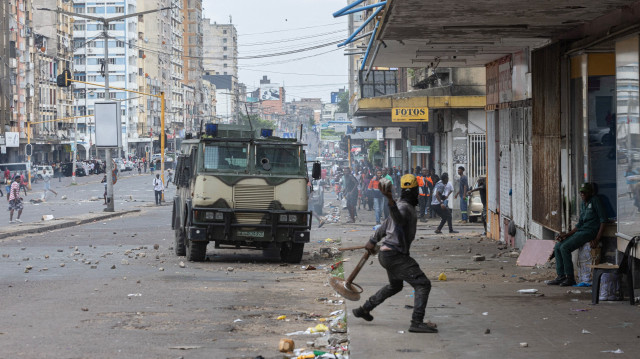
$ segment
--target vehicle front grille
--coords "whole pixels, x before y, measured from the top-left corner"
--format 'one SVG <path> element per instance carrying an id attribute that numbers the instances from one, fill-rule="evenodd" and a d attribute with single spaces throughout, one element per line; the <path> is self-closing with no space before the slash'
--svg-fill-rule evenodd
<path id="1" fill-rule="evenodd" d="M 274 199 L 274 186 L 256 185 L 236 185 L 234 188 L 234 197 L 235 209 L 250 209 L 267 210 Z M 237 213 L 236 216 L 238 223 L 243 224 L 255 224 L 261 222 L 263 214 L 245 213 Z"/>

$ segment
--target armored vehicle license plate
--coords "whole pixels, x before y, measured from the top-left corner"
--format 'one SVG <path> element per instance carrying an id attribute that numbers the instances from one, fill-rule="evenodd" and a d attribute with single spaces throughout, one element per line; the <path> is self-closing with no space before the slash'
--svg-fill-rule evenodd
<path id="1" fill-rule="evenodd" d="M 246 237 L 263 238 L 264 236 L 264 231 L 239 231 L 238 230 L 237 235 L 241 237 Z"/>

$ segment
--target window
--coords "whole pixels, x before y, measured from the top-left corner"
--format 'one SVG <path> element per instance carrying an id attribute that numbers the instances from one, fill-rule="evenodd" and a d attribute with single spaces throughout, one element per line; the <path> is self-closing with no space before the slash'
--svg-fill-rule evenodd
<path id="1" fill-rule="evenodd" d="M 75 57 L 74 60 L 74 64 L 77 65 L 85 65 L 86 63 L 86 58 L 84 57 Z"/>
<path id="2" fill-rule="evenodd" d="M 214 145 L 206 145 L 204 153 L 204 166 L 205 170 L 243 170 L 247 168 L 248 162 L 247 144 L 239 143 L 219 143 Z"/>
<path id="3" fill-rule="evenodd" d="M 225 60 L 229 57 L 227 55 L 223 55 L 223 59 Z"/>
<path id="4" fill-rule="evenodd" d="M 87 13 L 91 14 L 95 14 L 96 12 L 96 8 L 94 7 L 88 7 L 87 9 Z"/>
<path id="5" fill-rule="evenodd" d="M 227 43 L 227 38 L 223 38 L 223 43 Z"/>
<path id="6" fill-rule="evenodd" d="M 102 99 L 106 98 L 105 97 L 105 92 L 98 92 L 97 94 L 97 98 Z"/>
<path id="7" fill-rule="evenodd" d="M 227 30 L 223 30 L 223 34 L 227 34 Z"/>
<path id="8" fill-rule="evenodd" d="M 74 24 L 73 29 L 74 27 L 74 31 L 84 31 L 86 27 L 86 25 L 84 24 Z"/>
<path id="9" fill-rule="evenodd" d="M 85 12 L 85 8 L 83 7 L 74 7 L 74 12 L 78 14 L 84 14 Z"/>
<path id="10" fill-rule="evenodd" d="M 223 51 L 227 51 L 227 46 L 224 46 L 223 49 Z"/>
<path id="11" fill-rule="evenodd" d="M 123 48 L 124 46 L 124 42 L 122 41 L 116 41 L 116 47 Z"/>
<path id="12" fill-rule="evenodd" d="M 118 13 L 124 13 L 124 7 L 120 7 L 122 6 L 118 7 L 118 5 L 115 9 L 117 14 Z"/>
<path id="13" fill-rule="evenodd" d="M 223 65 L 224 68 L 227 68 L 228 66 L 227 62 L 226 64 L 225 62 Z"/>
<path id="14" fill-rule="evenodd" d="M 268 171 L 274 173 L 297 173 L 300 169 L 300 148 L 296 146 L 276 145 L 257 145 L 255 149 L 256 157 L 256 169 L 260 171 Z"/>

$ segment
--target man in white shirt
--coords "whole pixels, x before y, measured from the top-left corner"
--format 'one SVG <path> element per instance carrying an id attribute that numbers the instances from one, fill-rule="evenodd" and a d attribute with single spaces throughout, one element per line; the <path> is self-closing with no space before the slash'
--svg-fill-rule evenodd
<path id="1" fill-rule="evenodd" d="M 159 174 L 156 174 L 156 176 L 153 181 L 154 190 L 155 194 L 155 199 L 156 205 L 160 205 L 162 197 L 162 193 L 164 190 L 164 185 L 162 179 L 161 179 Z"/>
<path id="2" fill-rule="evenodd" d="M 51 189 L 51 175 L 46 171 L 48 170 L 43 170 L 43 175 L 42 175 L 44 183 L 44 191 L 42 196 L 42 200 L 45 201 L 46 199 L 47 192 L 49 191 L 53 193 L 57 196 L 57 192 Z"/>

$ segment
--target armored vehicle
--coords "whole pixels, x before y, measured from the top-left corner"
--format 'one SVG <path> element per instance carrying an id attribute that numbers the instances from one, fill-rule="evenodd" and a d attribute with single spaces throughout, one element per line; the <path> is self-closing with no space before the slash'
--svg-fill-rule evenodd
<path id="1" fill-rule="evenodd" d="M 304 144 L 296 140 L 272 137 L 272 130 L 255 131 L 241 126 L 207 124 L 205 133 L 196 139 L 186 139 L 182 142 L 181 153 L 177 158 L 174 182 L 177 188 L 173 202 L 172 227 L 175 231 L 175 254 L 181 256 L 186 254 L 188 261 L 202 261 L 206 259 L 206 250 L 209 242 L 215 243 L 215 249 L 279 249 L 282 260 L 289 263 L 300 263 L 303 254 L 304 244 L 309 242 L 312 217 L 307 205 L 307 189 L 308 183 Z"/>

